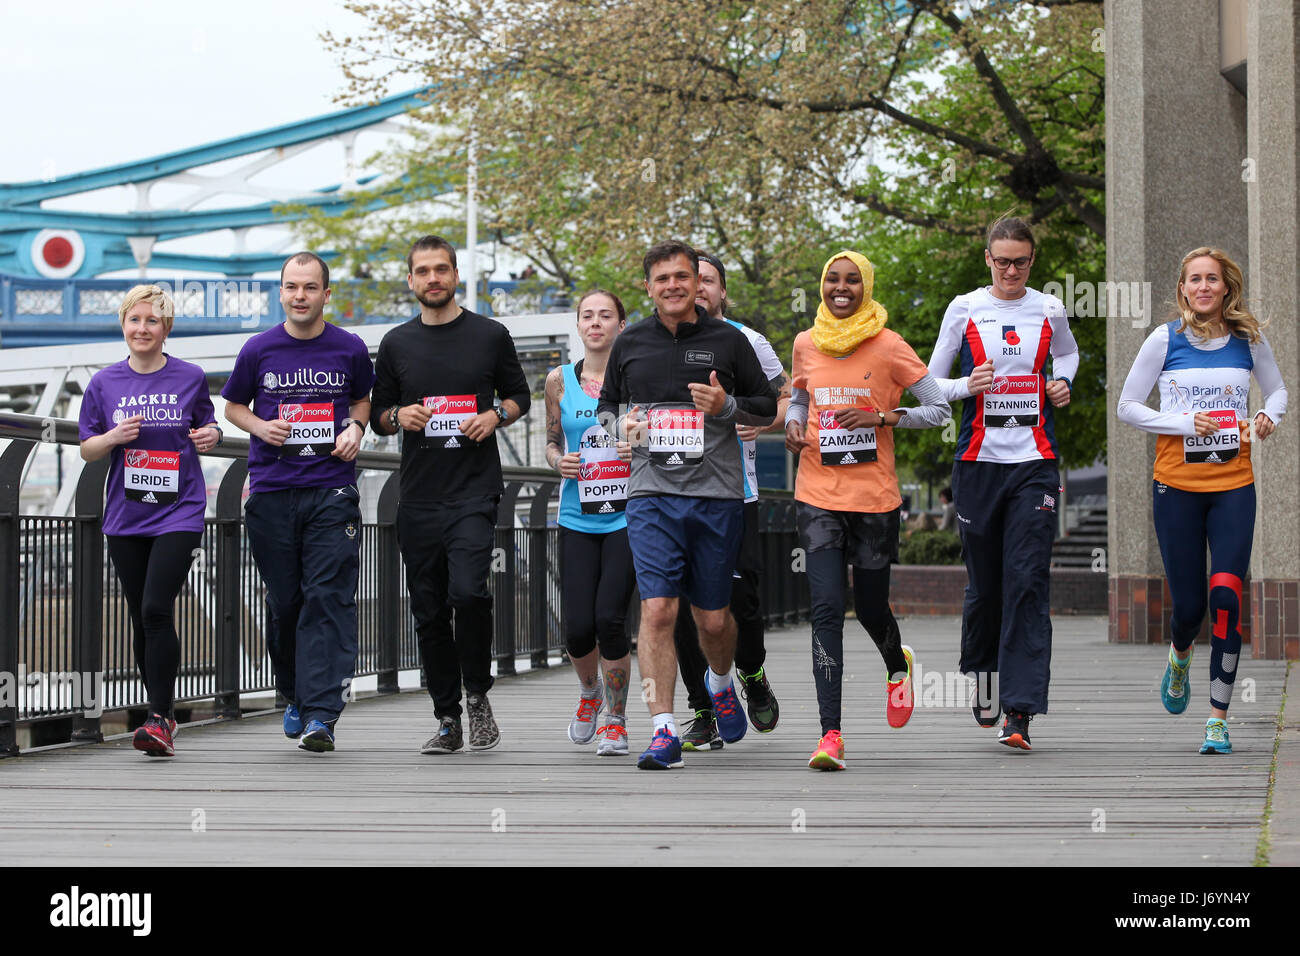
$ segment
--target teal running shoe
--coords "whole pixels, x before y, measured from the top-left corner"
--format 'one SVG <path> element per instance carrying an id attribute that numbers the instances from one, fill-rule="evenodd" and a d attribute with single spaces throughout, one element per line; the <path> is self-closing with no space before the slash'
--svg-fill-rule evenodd
<path id="1" fill-rule="evenodd" d="M 1177 661 L 1171 646 L 1167 666 L 1161 684 L 1161 696 L 1164 707 L 1170 714 L 1180 714 L 1186 710 L 1190 696 L 1190 668 L 1192 657 L 1192 648 L 1189 646 L 1188 657 L 1182 662 Z"/>
<path id="2" fill-rule="evenodd" d="M 1227 729 L 1226 721 L 1220 718 L 1211 718 L 1207 721 L 1205 741 L 1200 749 L 1200 754 L 1232 754 L 1232 748 Z"/>

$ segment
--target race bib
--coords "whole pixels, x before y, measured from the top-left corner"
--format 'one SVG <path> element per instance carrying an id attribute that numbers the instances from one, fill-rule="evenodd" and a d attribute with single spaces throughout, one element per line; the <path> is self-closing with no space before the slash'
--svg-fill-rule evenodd
<path id="1" fill-rule="evenodd" d="M 983 422 L 986 428 L 1003 427 L 1029 427 L 1038 426 L 1041 412 L 1040 377 L 1036 375 L 997 376 L 990 389 L 983 393 Z"/>
<path id="2" fill-rule="evenodd" d="M 179 486 L 180 452 L 139 449 L 127 449 L 124 453 L 124 488 L 127 499 L 146 504 L 169 505 L 177 501 Z"/>
<path id="3" fill-rule="evenodd" d="M 877 440 L 875 426 L 856 428 L 845 428 L 837 421 L 835 409 L 821 409 L 819 416 L 819 427 L 818 440 L 821 464 L 831 466 L 858 464 L 877 461 Z"/>
<path id="4" fill-rule="evenodd" d="M 279 409 L 279 418 L 291 425 L 291 431 L 280 450 L 280 459 L 307 459 L 330 455 L 335 449 L 334 403 L 305 403 L 301 404 L 280 404 Z"/>
<path id="5" fill-rule="evenodd" d="M 1200 463 L 1223 464 L 1239 456 L 1241 439 L 1236 412 L 1232 410 L 1213 410 L 1206 413 L 1219 426 L 1219 430 L 1208 436 L 1192 436 L 1184 438 L 1184 463 Z"/>
<path id="6" fill-rule="evenodd" d="M 651 461 L 665 465 L 675 465 L 702 458 L 704 449 L 704 413 L 697 409 L 679 409 L 659 408 L 648 411 L 648 432 L 647 449 Z"/>
<path id="7" fill-rule="evenodd" d="M 435 448 L 454 449 L 464 447 L 473 443 L 460 430 L 459 424 L 478 413 L 476 395 L 454 395 L 425 397 L 422 401 L 425 407 L 430 409 L 432 414 L 424 430 L 424 435 Z"/>
<path id="8" fill-rule="evenodd" d="M 757 441 L 742 441 L 742 454 L 745 472 L 745 476 L 751 496 L 758 496 L 757 466 Z"/>
<path id="9" fill-rule="evenodd" d="M 583 434 L 580 445 L 580 469 L 577 481 L 580 507 L 583 514 L 612 514 L 626 509 L 628 479 L 630 475 L 630 463 L 619 460 L 615 440 L 607 434 L 600 425 L 593 425 Z"/>

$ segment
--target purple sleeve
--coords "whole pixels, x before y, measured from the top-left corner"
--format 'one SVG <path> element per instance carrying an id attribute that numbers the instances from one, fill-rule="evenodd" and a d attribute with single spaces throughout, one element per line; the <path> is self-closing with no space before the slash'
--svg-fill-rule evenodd
<path id="1" fill-rule="evenodd" d="M 375 372 L 373 364 L 370 359 L 368 349 L 362 339 L 354 334 L 354 342 L 355 348 L 352 372 L 352 386 L 351 397 L 352 401 L 360 401 L 368 396 L 374 384 L 375 378 Z"/>
<path id="2" fill-rule="evenodd" d="M 105 425 L 97 384 L 93 376 L 86 388 L 81 405 L 79 416 L 79 439 L 82 441 L 105 433 L 108 429 Z"/>
<path id="3" fill-rule="evenodd" d="M 215 409 L 211 399 L 207 385 L 206 378 L 201 369 L 199 369 L 196 396 L 192 411 L 191 428 L 198 428 L 211 425 L 216 423 Z"/>
<path id="4" fill-rule="evenodd" d="M 222 397 L 228 401 L 244 405 L 251 405 L 256 387 L 255 379 L 257 362 L 252 345 L 253 340 L 249 340 L 241 349 L 237 357 L 231 374 L 221 392 Z"/>

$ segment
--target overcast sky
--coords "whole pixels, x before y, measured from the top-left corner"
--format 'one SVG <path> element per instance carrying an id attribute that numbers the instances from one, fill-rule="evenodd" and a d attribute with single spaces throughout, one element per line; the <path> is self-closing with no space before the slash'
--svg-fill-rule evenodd
<path id="1" fill-rule="evenodd" d="M 222 0 L 200 3 L 189 0 L 5 0 L 0 5 L 0 97 L 6 146 L 0 153 L 0 181 L 11 182 L 44 178 L 134 159 L 268 127 L 337 109 L 332 99 L 344 85 L 335 57 L 323 48 L 317 35 L 326 28 L 345 32 L 359 21 L 335 0 Z"/>

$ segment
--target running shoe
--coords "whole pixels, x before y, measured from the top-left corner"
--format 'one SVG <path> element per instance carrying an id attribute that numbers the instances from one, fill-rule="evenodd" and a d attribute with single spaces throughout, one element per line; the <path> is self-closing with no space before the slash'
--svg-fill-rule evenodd
<path id="1" fill-rule="evenodd" d="M 283 730 L 286 737 L 296 739 L 302 734 L 304 727 L 300 712 L 295 704 L 291 702 L 286 705 L 283 716 Z"/>
<path id="2" fill-rule="evenodd" d="M 173 722 L 153 713 L 135 732 L 132 743 L 134 748 L 152 757 L 174 757 L 174 751 L 172 727 Z"/>
<path id="3" fill-rule="evenodd" d="M 683 767 L 681 741 L 672 734 L 666 726 L 656 732 L 648 749 L 641 754 L 637 764 L 638 769 L 651 770 L 663 770 Z"/>
<path id="4" fill-rule="evenodd" d="M 1232 748 L 1225 720 L 1220 718 L 1210 718 L 1206 723 L 1205 740 L 1200 749 L 1200 754 L 1232 754 Z"/>
<path id="5" fill-rule="evenodd" d="M 1032 716 L 1008 709 L 1005 722 L 999 732 L 998 741 L 1003 744 L 1015 748 L 1019 748 L 1027 751 L 1031 750 L 1028 726 Z"/>
<path id="6" fill-rule="evenodd" d="M 1166 710 L 1172 714 L 1179 714 L 1185 711 L 1190 697 L 1190 666 L 1194 644 L 1188 648 L 1188 657 L 1182 662 L 1177 661 L 1172 646 L 1170 647 L 1167 665 L 1161 684 L 1161 699 Z"/>
<path id="7" fill-rule="evenodd" d="M 469 749 L 473 751 L 489 750 L 497 746 L 500 741 L 500 733 L 487 697 L 483 694 L 471 694 L 467 698 L 469 729 Z"/>
<path id="8" fill-rule="evenodd" d="M 747 722 L 734 688 L 734 682 L 729 682 L 726 689 L 716 694 L 710 692 L 714 715 L 717 725 L 719 735 L 725 743 L 734 743 L 744 738 L 747 728 Z"/>
<path id="9" fill-rule="evenodd" d="M 839 730 L 833 729 L 824 734 L 820 740 L 809 761 L 808 766 L 813 769 L 826 770 L 845 770 L 846 764 L 844 757 L 844 743 Z"/>
<path id="10" fill-rule="evenodd" d="M 897 680 L 887 680 L 887 722 L 893 729 L 902 728 L 910 720 L 914 707 L 914 701 L 912 676 L 914 672 L 914 651 L 907 645 L 902 645 L 902 651 L 907 663 L 907 670 L 905 676 Z"/>
<path id="11" fill-rule="evenodd" d="M 596 752 L 597 756 L 626 756 L 629 752 L 627 734 L 625 726 L 625 718 L 609 715 L 609 723 L 599 729 L 597 733 L 599 740 Z"/>
<path id="12" fill-rule="evenodd" d="M 779 706 L 766 677 L 764 668 L 760 667 L 755 674 L 747 676 L 736 670 L 741 684 L 740 694 L 747 702 L 748 717 L 755 730 L 761 733 L 768 733 L 775 729 L 779 719 Z"/>
<path id="13" fill-rule="evenodd" d="M 717 731 L 716 723 L 712 710 L 696 710 L 695 719 L 690 722 L 681 737 L 681 743 L 683 750 L 692 751 L 703 751 L 723 748 L 724 744 Z"/>
<path id="14" fill-rule="evenodd" d="M 421 750 L 421 754 L 430 755 L 451 754 L 460 750 L 464 743 L 461 721 L 455 717 L 448 716 L 442 718 L 437 733 L 424 744 Z"/>
<path id="15" fill-rule="evenodd" d="M 334 735 L 330 727 L 318 720 L 313 719 L 306 724 L 302 735 L 299 741 L 299 748 L 315 753 L 331 752 L 335 749 Z"/>
<path id="16" fill-rule="evenodd" d="M 578 745 L 590 744 L 598 733 L 597 720 L 603 701 L 603 687 L 598 679 L 592 697 L 580 696 L 576 713 L 568 728 L 568 736 L 571 742 Z"/>

